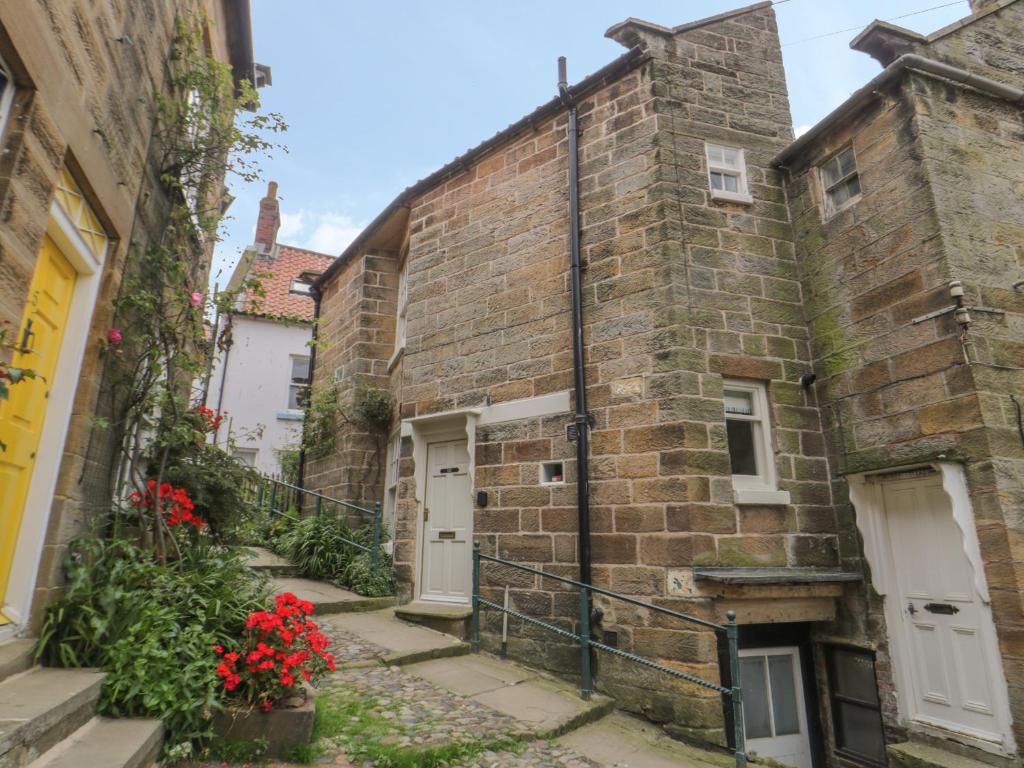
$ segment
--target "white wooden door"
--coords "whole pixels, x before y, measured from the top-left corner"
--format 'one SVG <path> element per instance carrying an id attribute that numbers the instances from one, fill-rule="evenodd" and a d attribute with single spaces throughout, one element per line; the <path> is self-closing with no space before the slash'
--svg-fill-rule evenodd
<path id="1" fill-rule="evenodd" d="M 902 633 L 913 691 L 906 692 L 909 716 L 920 722 L 994 742 L 1003 742 L 998 687 L 1006 685 L 1000 678 L 995 632 L 990 609 L 978 598 L 972 567 L 964 551 L 963 535 L 954 519 L 948 495 L 943 491 L 940 476 L 928 477 L 884 482 L 882 492 L 897 583 L 887 599 L 897 600 L 901 625 L 890 630 Z"/>
<path id="2" fill-rule="evenodd" d="M 740 677 L 743 696 L 743 709 L 747 751 L 765 757 L 770 757 L 794 768 L 812 768 L 812 759 L 806 714 L 799 649 L 795 647 L 740 649 Z"/>
<path id="3" fill-rule="evenodd" d="M 428 472 L 424 511 L 423 572 L 421 595 L 422 599 L 450 602 L 469 603 L 470 597 L 472 532 L 471 527 L 472 508 L 470 494 L 469 457 L 465 440 L 430 443 L 427 453 Z"/>

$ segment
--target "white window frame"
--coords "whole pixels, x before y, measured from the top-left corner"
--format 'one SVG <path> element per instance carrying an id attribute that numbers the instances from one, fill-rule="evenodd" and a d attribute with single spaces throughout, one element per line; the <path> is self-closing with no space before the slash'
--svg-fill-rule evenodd
<path id="1" fill-rule="evenodd" d="M 237 447 L 232 450 L 232 456 L 239 461 L 251 467 L 255 468 L 258 455 L 258 448 Z"/>
<path id="2" fill-rule="evenodd" d="M 297 388 L 304 389 L 307 397 L 309 393 L 311 383 L 308 377 L 308 368 L 311 358 L 307 355 L 289 355 L 289 361 L 290 365 L 288 383 L 288 398 L 286 411 L 294 413 L 301 412 L 302 408 L 291 408 L 292 392 L 292 388 Z M 305 384 L 297 383 L 293 377 L 296 360 L 305 360 L 307 367 L 307 378 Z"/>
<path id="3" fill-rule="evenodd" d="M 862 185 L 860 180 L 859 165 L 855 151 L 852 145 L 833 154 L 824 162 L 818 166 L 818 177 L 822 192 L 823 213 L 826 221 L 830 219 L 840 212 L 856 204 L 862 198 Z M 835 162 L 848 152 L 853 156 L 853 170 L 830 183 L 826 179 L 826 167 Z M 832 192 L 855 177 L 858 179 L 859 189 L 858 193 L 837 206 L 833 201 Z"/>
<path id="4" fill-rule="evenodd" d="M 0 57 L 0 70 L 7 81 L 7 86 L 0 96 L 0 137 L 1 139 L 10 115 L 11 109 L 17 88 L 11 70 Z"/>
<path id="5" fill-rule="evenodd" d="M 774 451 L 772 444 L 770 415 L 767 385 L 763 382 L 744 380 L 724 379 L 724 395 L 730 392 L 749 394 L 753 412 L 749 414 L 725 413 L 726 420 L 748 421 L 752 423 L 755 461 L 758 471 L 757 475 L 731 475 L 736 504 L 790 504 L 790 492 L 778 490 Z M 723 397 L 723 410 L 726 408 Z"/>
<path id="6" fill-rule="evenodd" d="M 392 368 L 405 349 L 407 340 L 408 279 L 408 273 L 407 269 L 408 259 L 406 259 L 399 271 L 396 301 L 395 344 L 393 353 L 388 363 L 388 370 Z"/>
<path id="7" fill-rule="evenodd" d="M 391 539 L 384 547 L 390 555 L 393 545 L 395 522 L 397 515 L 398 489 L 401 446 L 401 430 L 396 430 L 389 439 L 386 455 L 385 476 L 385 495 L 383 509 L 383 520 L 389 527 Z"/>
<path id="8" fill-rule="evenodd" d="M 309 296 L 311 289 L 311 282 L 304 280 L 300 277 L 294 277 L 290 282 L 289 293 L 304 296 Z"/>
<path id="9" fill-rule="evenodd" d="M 705 142 L 705 157 L 707 165 L 708 184 L 712 199 L 748 204 L 752 203 L 753 199 L 749 192 L 745 156 L 745 150 L 741 148 L 707 142 Z M 732 176 L 737 179 L 737 191 L 719 190 L 712 185 L 712 173 L 720 173 L 724 175 Z M 738 164 L 734 166 L 714 161 L 711 156 L 711 149 L 734 151 L 738 154 Z"/>

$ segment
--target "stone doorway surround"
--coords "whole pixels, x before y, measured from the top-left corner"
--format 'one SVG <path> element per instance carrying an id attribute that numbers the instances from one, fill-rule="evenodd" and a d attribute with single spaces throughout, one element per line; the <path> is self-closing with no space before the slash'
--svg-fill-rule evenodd
<path id="1" fill-rule="evenodd" d="M 475 511 L 475 464 L 477 428 L 487 425 L 562 414 L 570 415 L 571 405 L 570 394 L 568 390 L 530 398 L 468 408 L 457 409 L 402 419 L 400 435 L 412 439 L 417 520 L 414 547 L 415 557 L 412 572 L 416 581 L 412 586 L 413 606 L 421 602 L 419 598 L 422 579 L 425 495 L 427 479 L 427 448 L 429 443 L 445 440 L 466 439 L 469 458 L 470 497 Z"/>
<path id="2" fill-rule="evenodd" d="M 1012 731 L 1006 680 L 996 634 L 992 631 L 989 649 L 993 680 L 996 684 L 994 694 L 1003 741 L 999 744 L 964 733 L 948 731 L 916 721 L 911 700 L 914 688 L 910 670 L 912 653 L 901 633 L 893 629 L 900 626 L 902 608 L 892 596 L 897 593 L 897 569 L 889 539 L 885 511 L 881 495 L 881 482 L 884 478 L 919 472 L 936 472 L 940 475 L 943 489 L 949 498 L 953 519 L 960 532 L 963 551 L 972 569 L 974 586 L 977 596 L 986 607 L 991 604 L 964 467 L 957 462 L 936 461 L 931 463 L 892 468 L 847 476 L 851 501 L 855 509 L 857 526 L 863 541 L 864 555 L 870 567 L 872 588 L 883 598 L 888 638 L 895 663 L 893 673 L 899 717 L 912 733 L 918 733 L 927 738 L 949 739 L 998 755 L 1015 755 L 1017 751 Z"/>

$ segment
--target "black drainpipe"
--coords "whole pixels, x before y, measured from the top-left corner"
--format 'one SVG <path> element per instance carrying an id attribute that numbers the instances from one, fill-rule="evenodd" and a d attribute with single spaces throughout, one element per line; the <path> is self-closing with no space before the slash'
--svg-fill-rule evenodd
<path id="1" fill-rule="evenodd" d="M 313 285 L 310 288 L 310 294 L 314 301 L 314 306 L 312 335 L 310 347 L 310 357 L 308 371 L 309 383 L 307 399 L 312 399 L 320 314 L 322 293 L 317 286 Z M 306 462 L 306 419 L 309 413 L 309 401 L 304 406 L 304 414 L 297 472 L 298 476 L 296 484 L 299 488 L 304 488 L 304 481 Z M 303 500 L 300 493 L 298 500 L 300 515 L 303 507 Z"/>
<path id="2" fill-rule="evenodd" d="M 587 407 L 583 337 L 580 246 L 579 175 L 577 105 L 568 88 L 565 57 L 558 57 L 559 96 L 568 113 L 569 210 L 573 352 L 575 395 L 575 436 L 577 459 L 577 491 L 579 550 L 579 580 L 585 584 L 591 584 L 591 565 L 589 495 L 589 438 L 590 422 Z"/>

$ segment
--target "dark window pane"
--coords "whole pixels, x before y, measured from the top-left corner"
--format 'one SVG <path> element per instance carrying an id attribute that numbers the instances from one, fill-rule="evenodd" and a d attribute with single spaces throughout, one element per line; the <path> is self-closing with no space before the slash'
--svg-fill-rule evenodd
<path id="1" fill-rule="evenodd" d="M 878 705 L 878 700 L 873 661 L 871 656 L 846 649 L 837 648 L 832 651 L 834 675 L 833 685 L 835 693 L 870 704 Z"/>
<path id="2" fill-rule="evenodd" d="M 754 443 L 753 422 L 731 419 L 726 419 L 729 453 L 732 473 L 738 475 L 758 475 Z"/>
<path id="3" fill-rule="evenodd" d="M 746 738 L 772 737 L 769 710 L 769 705 L 765 674 L 765 656 L 740 658 L 740 677 L 743 694 L 743 708 Z"/>
<path id="4" fill-rule="evenodd" d="M 772 703 L 776 736 L 795 734 L 800 732 L 794 676 L 793 657 L 787 654 L 769 656 L 768 660 Z"/>
<path id="5" fill-rule="evenodd" d="M 732 192 L 738 192 L 738 177 L 731 175 L 725 175 L 724 178 L 726 190 Z"/>
<path id="6" fill-rule="evenodd" d="M 292 358 L 292 382 L 303 383 L 308 381 L 309 371 L 309 358 L 304 357 L 298 358 Z"/>
<path id="7" fill-rule="evenodd" d="M 855 156 L 852 148 L 848 148 L 837 157 L 840 176 L 844 176 L 856 170 Z"/>
<path id="8" fill-rule="evenodd" d="M 861 190 L 859 179 L 859 175 L 855 175 L 849 179 L 846 183 L 848 190 L 848 198 L 854 197 L 860 194 Z"/>
<path id="9" fill-rule="evenodd" d="M 722 173 L 716 172 L 711 172 L 710 176 L 712 188 L 718 190 L 722 190 L 724 186 L 724 177 Z"/>
<path id="10" fill-rule="evenodd" d="M 842 750 L 859 755 L 881 764 L 886 764 L 886 754 L 879 711 L 840 701 L 833 704 L 836 729 L 837 746 Z"/>

